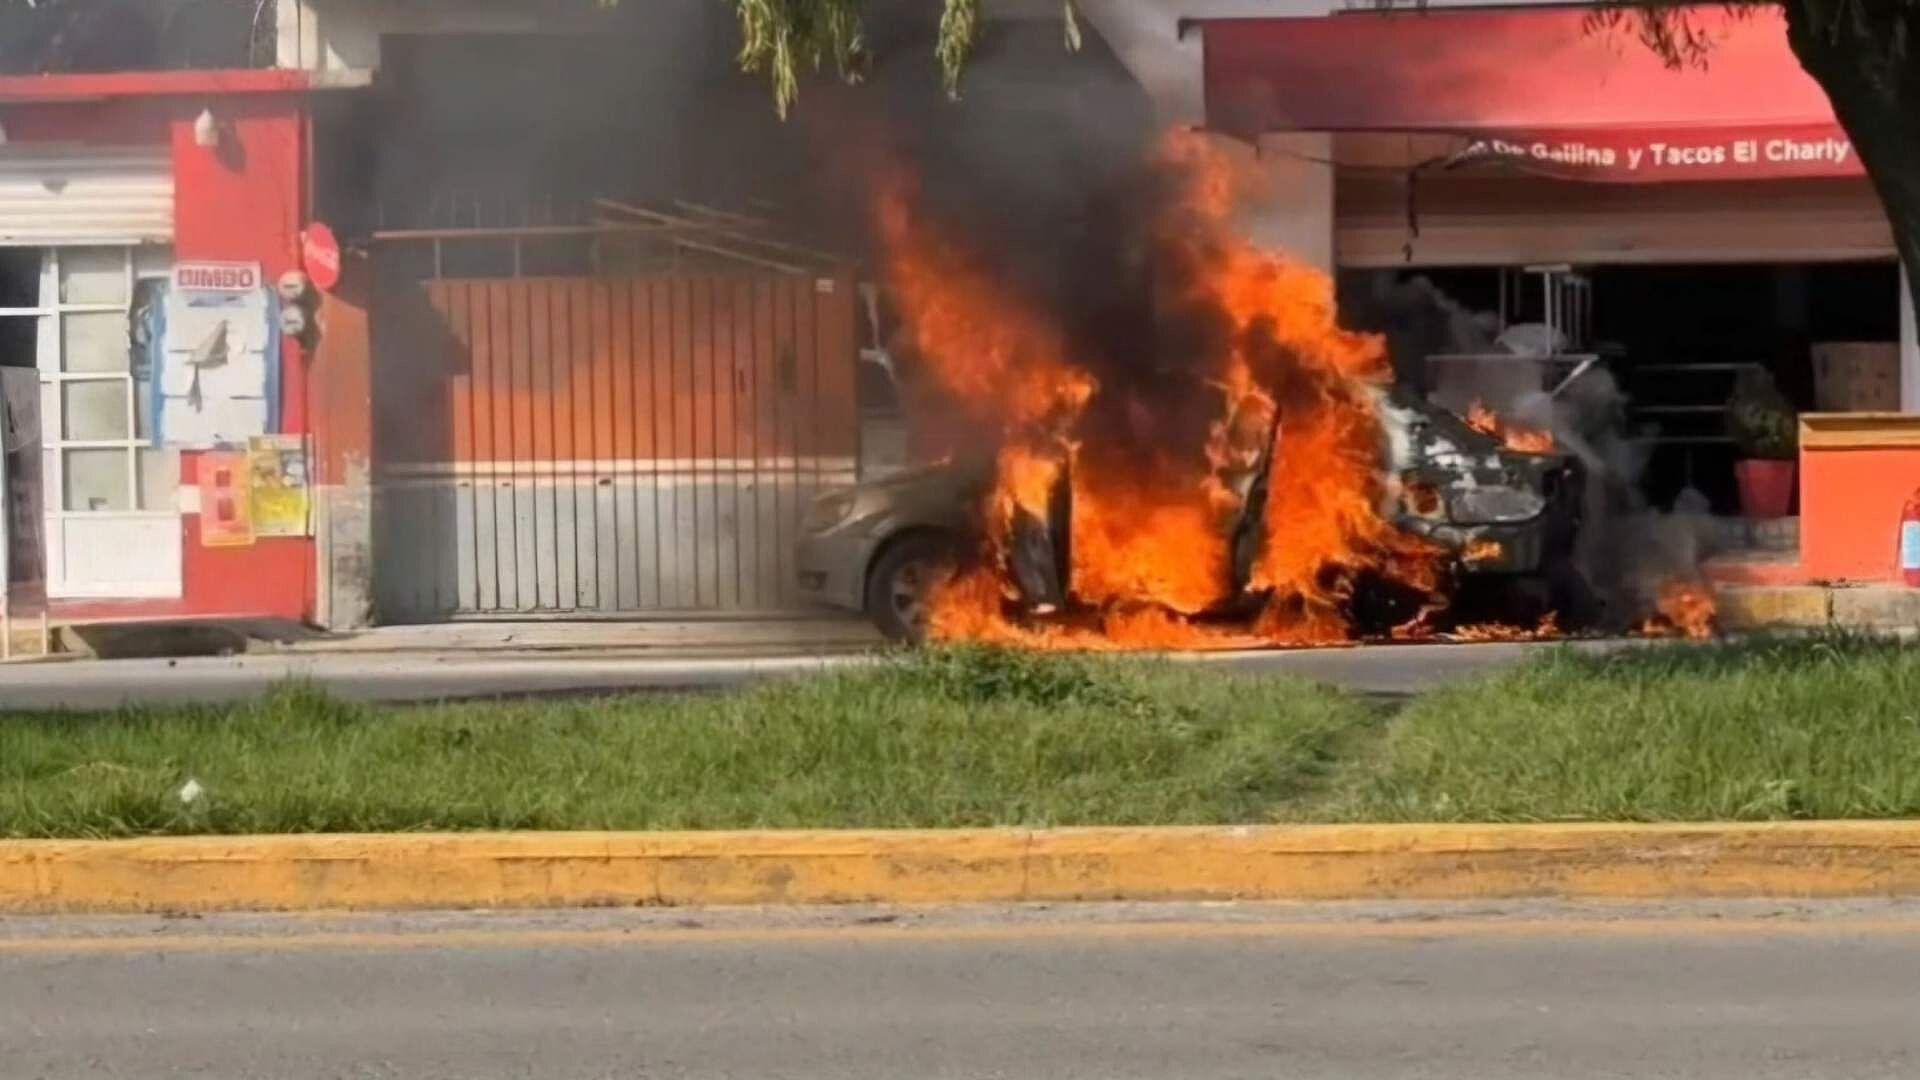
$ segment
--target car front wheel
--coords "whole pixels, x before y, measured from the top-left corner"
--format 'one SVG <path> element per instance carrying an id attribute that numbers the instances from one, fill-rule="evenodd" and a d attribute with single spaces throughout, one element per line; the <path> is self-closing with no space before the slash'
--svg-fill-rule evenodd
<path id="1" fill-rule="evenodd" d="M 927 636 L 930 616 L 930 596 L 933 589 L 952 575 L 957 563 L 954 546 L 950 539 L 932 534 L 906 536 L 885 549 L 869 571 L 866 592 L 866 609 L 870 618 L 889 640 L 917 644 L 924 642 Z"/>

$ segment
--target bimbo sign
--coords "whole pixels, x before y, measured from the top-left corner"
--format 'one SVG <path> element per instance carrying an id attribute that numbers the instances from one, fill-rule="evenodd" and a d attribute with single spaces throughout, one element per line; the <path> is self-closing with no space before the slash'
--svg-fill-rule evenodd
<path id="1" fill-rule="evenodd" d="M 258 263 L 194 262 L 184 262 L 175 264 L 172 283 L 176 289 L 193 291 L 246 292 L 260 289 L 262 281 L 262 269 Z"/>

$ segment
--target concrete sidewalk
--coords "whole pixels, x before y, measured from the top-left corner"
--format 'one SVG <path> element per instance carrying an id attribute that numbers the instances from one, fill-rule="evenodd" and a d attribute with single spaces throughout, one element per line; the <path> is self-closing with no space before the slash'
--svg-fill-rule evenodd
<path id="1" fill-rule="evenodd" d="M 827 613 L 635 620 L 489 620 L 413 626 L 388 626 L 348 632 L 327 632 L 280 620 L 221 619 L 141 621 L 111 624 L 53 625 L 50 654 L 43 648 L 38 623 L 15 627 L 9 658 L 18 662 L 83 658 L 120 659 L 256 656 L 464 656 L 478 654 L 641 656 L 669 658 L 736 658 L 844 655 L 872 650 L 887 644 L 870 622 L 858 616 Z"/>
<path id="2" fill-rule="evenodd" d="M 549 694 L 709 690 L 869 662 L 874 653 L 857 647 L 804 652 L 785 647 L 760 653 L 593 647 L 535 650 L 506 647 L 448 651 L 300 651 L 234 656 L 14 665 L 0 666 L 0 709 L 104 709 L 132 703 L 156 705 L 236 701 L 257 696 L 289 680 L 304 680 L 350 700 L 404 702 Z M 1176 654 L 1175 660 L 1243 674 L 1289 675 L 1342 687 L 1358 693 L 1398 698 L 1497 670 L 1538 651 L 1563 647 L 1555 642 L 1492 642 L 1473 644 L 1410 644 L 1341 648 Z M 1643 641 L 1614 639 L 1572 642 L 1564 646 L 1592 652 L 1635 647 Z"/>
<path id="3" fill-rule="evenodd" d="M 578 652 L 748 656 L 763 655 L 820 655 L 863 651 L 885 644 L 871 623 L 861 617 L 819 616 L 722 619 L 622 621 L 496 621 L 386 627 L 267 643 L 257 650 L 300 654 L 513 652 L 518 653 Z"/>

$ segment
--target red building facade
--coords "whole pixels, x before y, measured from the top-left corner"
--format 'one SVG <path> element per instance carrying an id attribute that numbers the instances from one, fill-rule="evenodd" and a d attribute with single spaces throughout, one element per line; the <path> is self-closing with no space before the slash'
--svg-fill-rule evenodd
<path id="1" fill-rule="evenodd" d="M 205 619 L 328 620 L 316 513 L 302 535 L 260 535 L 245 543 L 210 544 L 203 533 L 202 468 L 212 455 L 237 449 L 195 438 L 170 447 L 148 421 L 163 379 L 133 359 L 124 373 L 115 367 L 111 330 L 117 304 L 127 309 L 131 356 L 138 356 L 144 283 L 168 281 L 172 267 L 206 262 L 258 267 L 258 295 L 242 298 L 272 319 L 280 303 L 271 293 L 283 274 L 302 269 L 302 233 L 307 221 L 312 76 L 298 71 L 247 70 L 0 77 L 0 171 L 19 192 L 0 195 L 0 238 L 16 281 L 3 309 L 22 325 L 5 339 L 16 386 L 29 366 L 39 373 L 41 514 L 13 514 L 12 546 L 40 546 L 40 581 L 30 581 L 32 561 L 16 556 L 10 590 L 16 618 L 42 598 L 53 622 Z M 309 504 L 336 475 L 341 448 L 316 441 L 314 359 L 300 337 L 248 324 L 248 341 L 262 343 L 272 435 L 302 437 Z M 199 395 L 208 368 L 193 370 L 188 394 Z M 124 252 L 126 282 L 114 284 L 115 252 Z M 204 361 L 169 339 L 166 355 Z M 125 421 L 114 418 L 121 394 L 127 395 Z M 353 308 L 340 311 L 351 338 Z M 38 516 L 41 536 L 25 533 Z"/>

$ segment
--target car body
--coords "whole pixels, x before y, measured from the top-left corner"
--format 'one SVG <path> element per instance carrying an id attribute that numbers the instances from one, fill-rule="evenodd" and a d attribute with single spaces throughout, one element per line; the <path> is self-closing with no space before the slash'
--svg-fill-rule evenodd
<path id="1" fill-rule="evenodd" d="M 1462 568 L 1472 576 L 1554 573 L 1571 555 L 1581 519 L 1586 472 L 1576 457 L 1560 452 L 1524 452 L 1509 448 L 1500 439 L 1476 429 L 1445 408 L 1401 394 L 1383 394 L 1378 409 L 1387 443 L 1384 465 L 1397 495 L 1386 514 L 1398 527 L 1463 555 L 1477 549 L 1488 553 L 1469 559 Z M 1439 506 L 1423 508 L 1413 494 L 1423 487 L 1437 498 Z"/>
<path id="2" fill-rule="evenodd" d="M 873 574 L 889 550 L 914 541 L 934 552 L 956 551 L 979 535 L 978 509 L 994 475 L 991 460 L 961 463 L 945 462 L 908 468 L 878 479 L 827 492 L 815 498 L 808 508 L 796 554 L 799 585 L 805 595 L 824 605 L 872 612 L 869 593 L 880 586 Z"/>
<path id="3" fill-rule="evenodd" d="M 1377 406 L 1385 438 L 1383 461 L 1389 480 L 1382 511 L 1394 524 L 1455 554 L 1462 577 L 1564 579 L 1579 524 L 1583 470 L 1568 454 L 1517 452 L 1438 406 L 1401 394 L 1382 392 Z M 993 481 L 992 461 L 985 459 L 927 465 L 821 495 L 810 507 L 798 546 L 797 567 L 802 592 L 820 603 L 865 612 L 891 638 L 916 640 L 923 628 L 925 587 L 965 554 L 978 549 L 981 532 L 979 509 Z M 1049 612 L 1071 602 L 1060 590 L 1068 554 L 1050 546 L 1049 535 L 1070 535 L 1070 530 L 1035 521 L 1025 535 L 1014 536 L 1014 576 L 1032 611 Z M 1253 558 L 1264 542 L 1264 459 L 1244 490 L 1247 506 L 1231 537 L 1237 582 L 1244 588 Z"/>

